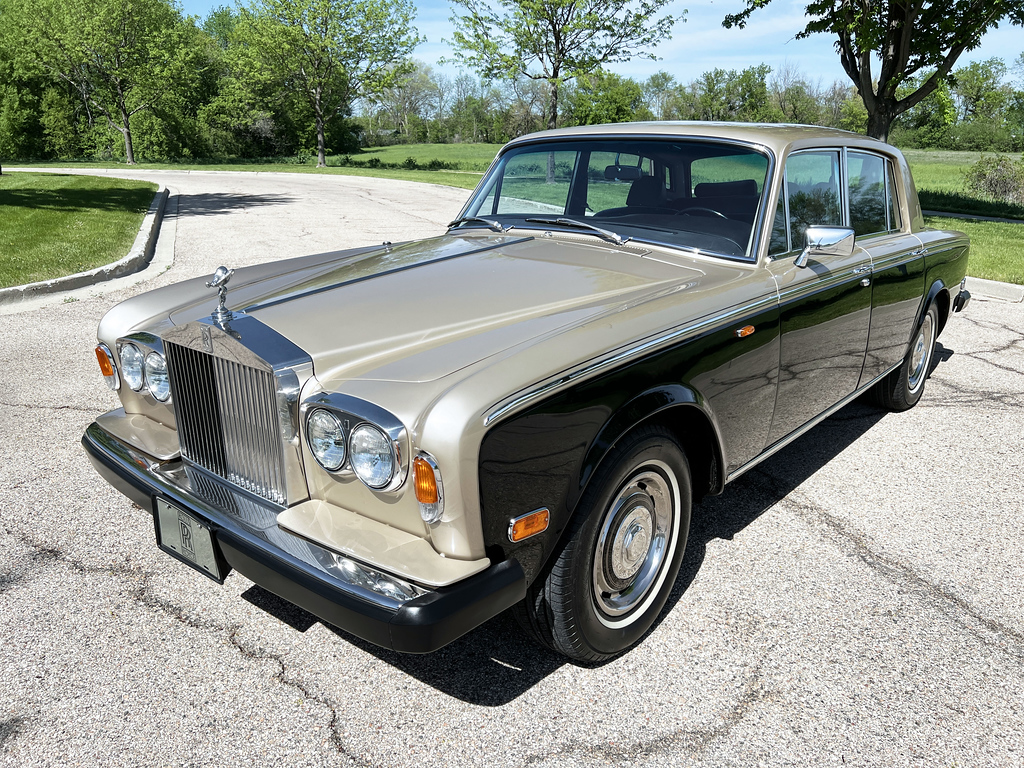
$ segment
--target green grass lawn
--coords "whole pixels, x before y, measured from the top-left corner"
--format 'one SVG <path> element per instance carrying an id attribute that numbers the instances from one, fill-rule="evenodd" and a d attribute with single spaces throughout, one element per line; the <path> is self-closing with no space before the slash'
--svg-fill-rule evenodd
<path id="1" fill-rule="evenodd" d="M 970 276 L 1024 285 L 1024 246 L 1020 245 L 1024 237 L 1024 224 L 974 221 L 943 217 L 926 217 L 926 225 L 940 229 L 953 229 L 962 231 L 970 237 L 971 247 L 968 270 Z"/>
<path id="2" fill-rule="evenodd" d="M 157 187 L 154 183 L 110 178 L 49 174 L 17 173 L 0 175 L 0 287 L 14 286 L 70 274 L 108 264 L 123 258 L 129 251 Z"/>

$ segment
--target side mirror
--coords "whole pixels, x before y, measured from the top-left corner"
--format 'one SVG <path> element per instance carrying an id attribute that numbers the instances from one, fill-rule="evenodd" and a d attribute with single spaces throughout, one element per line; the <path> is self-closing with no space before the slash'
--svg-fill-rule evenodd
<path id="1" fill-rule="evenodd" d="M 806 245 L 795 261 L 795 267 L 806 268 L 810 255 L 840 256 L 847 257 L 853 254 L 855 246 L 855 235 L 854 230 L 842 227 L 826 226 L 811 226 L 806 229 Z"/>

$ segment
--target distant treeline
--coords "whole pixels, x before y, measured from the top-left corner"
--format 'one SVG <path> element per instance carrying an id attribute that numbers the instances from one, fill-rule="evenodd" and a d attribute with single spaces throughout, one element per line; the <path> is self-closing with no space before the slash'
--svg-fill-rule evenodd
<path id="1" fill-rule="evenodd" d="M 300 82 L 296 72 L 308 78 L 308 68 L 270 62 L 267 51 L 292 50 L 273 17 L 222 6 L 203 20 L 185 16 L 168 0 L 0 0 L 0 160 L 122 159 L 131 147 L 137 159 L 174 160 L 249 158 L 302 158 L 318 155 L 318 134 L 327 154 L 346 155 L 366 146 L 407 143 L 502 142 L 547 126 L 547 82 L 525 78 L 483 81 L 470 74 L 449 74 L 408 58 L 419 39 L 412 25 L 410 0 L 362 0 L 384 28 L 401 29 L 391 44 L 387 66 L 376 69 L 348 61 L 345 76 L 324 75 L 335 101 L 324 106 L 320 82 Z M 865 132 L 867 113 L 854 88 L 841 80 L 826 85 L 791 66 L 774 71 L 763 64 L 740 71 L 713 69 L 687 83 L 662 70 L 642 82 L 601 70 L 564 85 L 558 123 L 565 126 L 638 120 L 721 120 L 808 123 Z M 900 146 L 989 151 L 1024 151 L 1024 91 L 1004 61 L 992 59 L 955 69 L 954 78 L 897 120 L 889 138 Z M 68 15 L 78 6 L 96 22 L 84 27 Z M 139 28 L 121 42 L 104 29 L 123 30 L 129 22 Z M 1017 75 L 1024 66 L 1024 54 L 1015 63 Z M 88 48 L 88 55 L 75 54 L 74 46 Z"/>

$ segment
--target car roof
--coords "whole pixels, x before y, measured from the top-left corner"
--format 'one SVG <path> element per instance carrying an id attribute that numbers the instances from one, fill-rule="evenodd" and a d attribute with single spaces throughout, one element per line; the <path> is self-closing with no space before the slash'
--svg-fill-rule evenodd
<path id="1" fill-rule="evenodd" d="M 848 131 L 809 125 L 785 124 L 677 121 L 652 121 L 647 122 L 624 123 L 581 126 L 544 131 L 523 136 L 511 141 L 506 147 L 517 146 L 521 144 L 555 139 L 613 137 L 618 138 L 651 138 L 686 137 L 723 139 L 765 146 L 779 154 L 787 150 L 807 146 L 829 144 L 844 146 L 856 145 L 893 152 L 893 148 L 881 141 Z"/>

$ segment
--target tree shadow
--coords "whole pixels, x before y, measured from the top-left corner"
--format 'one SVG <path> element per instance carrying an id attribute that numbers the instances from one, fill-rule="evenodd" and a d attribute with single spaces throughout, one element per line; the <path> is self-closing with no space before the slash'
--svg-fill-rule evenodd
<path id="1" fill-rule="evenodd" d="M 223 193 L 203 193 L 201 194 L 178 194 L 176 213 L 167 213 L 168 218 L 182 218 L 217 215 L 276 205 L 285 205 L 295 202 L 296 198 L 284 195 Z"/>
<path id="2" fill-rule="evenodd" d="M 719 539 L 729 541 L 866 433 L 888 414 L 859 400 L 848 405 L 771 458 L 728 485 L 722 495 L 706 498 L 694 508 L 686 551 L 677 580 L 664 609 L 649 632 L 654 632 L 693 582 L 705 560 L 709 543 Z M 566 663 L 592 668 L 603 664 L 579 664 L 535 644 L 520 629 L 508 610 L 435 653 L 424 655 L 406 655 L 380 648 L 329 625 L 324 625 L 344 640 L 447 695 L 475 705 L 492 707 L 506 705 L 531 689 L 536 684 Z M 285 613 L 307 629 L 319 619 L 267 593 L 273 601 L 284 604 Z M 952 358 L 952 351 L 938 344 L 932 369 Z"/>
<path id="3" fill-rule="evenodd" d="M 22 188 L 8 189 L 0 189 L 0 207 L 9 206 L 35 210 L 70 212 L 98 211 L 139 213 L 147 210 L 153 198 L 153 190 L 146 188 L 119 188 L 109 186 L 109 180 L 104 180 L 103 184 L 90 185 L 87 181 L 77 184 L 75 188 L 45 189 Z M 85 177 L 64 175 L 63 178 L 74 178 L 77 182 Z"/>

